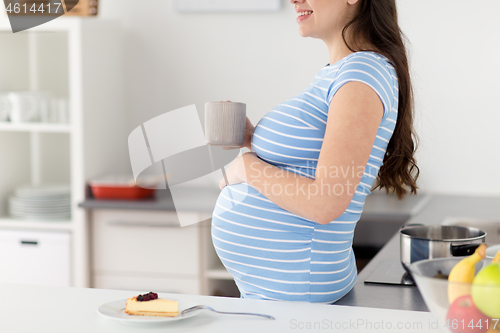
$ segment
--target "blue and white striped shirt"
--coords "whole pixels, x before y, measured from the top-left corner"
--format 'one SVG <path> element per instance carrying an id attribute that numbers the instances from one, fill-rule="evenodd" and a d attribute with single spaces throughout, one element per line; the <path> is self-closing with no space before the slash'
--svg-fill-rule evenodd
<path id="1" fill-rule="evenodd" d="M 369 85 L 379 95 L 384 107 L 384 112 L 369 159 L 360 182 L 348 207 L 340 217 L 325 226 L 287 211 L 279 207 L 246 183 L 227 186 L 222 190 L 213 213 L 212 226 L 212 236 L 214 247 L 223 264 L 231 274 L 244 298 L 332 303 L 350 291 L 358 278 L 352 245 L 353 233 L 384 157 L 387 146 L 396 124 L 398 105 L 398 84 L 396 72 L 386 58 L 375 52 L 355 52 L 333 64 L 326 66 L 319 71 L 310 85 L 298 95 L 277 106 L 262 118 L 256 126 L 252 142 L 252 150 L 264 161 L 305 177 L 314 178 L 319 155 L 325 132 L 330 102 L 340 87 L 347 82 L 358 81 Z"/>

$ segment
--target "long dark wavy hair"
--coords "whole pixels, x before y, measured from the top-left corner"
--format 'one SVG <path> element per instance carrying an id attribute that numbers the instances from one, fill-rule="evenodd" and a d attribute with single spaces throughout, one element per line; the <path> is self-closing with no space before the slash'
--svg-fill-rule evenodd
<path id="1" fill-rule="evenodd" d="M 359 13 L 343 28 L 342 35 L 345 44 L 352 52 L 361 51 L 373 51 L 385 56 L 395 68 L 399 84 L 399 97 L 398 114 L 395 129 L 386 151 L 383 162 L 373 189 L 380 188 L 385 188 L 387 192 L 395 192 L 400 200 L 408 193 L 416 194 L 418 188 L 416 182 L 419 175 L 419 170 L 414 155 L 417 145 L 417 138 L 413 127 L 414 109 L 413 93 L 406 50 L 403 40 L 407 38 L 399 28 L 397 10 L 395 0 L 361 0 Z M 363 49 L 359 43 L 368 42 L 374 49 Z M 347 31 L 352 38 L 352 45 L 347 42 L 346 35 Z"/>

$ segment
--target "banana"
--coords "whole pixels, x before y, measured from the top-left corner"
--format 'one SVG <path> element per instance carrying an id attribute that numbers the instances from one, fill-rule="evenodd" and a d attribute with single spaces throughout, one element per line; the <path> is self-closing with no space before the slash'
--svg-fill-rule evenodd
<path id="1" fill-rule="evenodd" d="M 498 251 L 494 257 L 492 261 L 492 263 L 500 263 L 500 251 Z"/>
<path id="2" fill-rule="evenodd" d="M 476 263 L 485 258 L 487 245 L 482 243 L 475 251 L 474 253 L 458 262 L 452 269 L 447 280 L 451 283 L 448 284 L 448 299 L 451 305 L 455 299 L 464 295 L 470 295 L 471 291 L 471 285 L 474 279 L 475 269 Z"/>

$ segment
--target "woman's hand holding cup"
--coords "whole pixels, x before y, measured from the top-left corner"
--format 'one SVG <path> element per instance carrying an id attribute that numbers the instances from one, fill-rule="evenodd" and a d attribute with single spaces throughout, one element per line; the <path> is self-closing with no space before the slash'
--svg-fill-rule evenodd
<path id="1" fill-rule="evenodd" d="M 245 137 L 243 146 L 242 146 L 238 148 L 242 148 L 244 147 L 252 151 L 251 146 L 251 142 L 252 138 L 255 128 L 251 122 L 248 117 L 246 117 L 245 132 Z M 224 148 L 227 149 L 232 149 L 230 148 Z"/>

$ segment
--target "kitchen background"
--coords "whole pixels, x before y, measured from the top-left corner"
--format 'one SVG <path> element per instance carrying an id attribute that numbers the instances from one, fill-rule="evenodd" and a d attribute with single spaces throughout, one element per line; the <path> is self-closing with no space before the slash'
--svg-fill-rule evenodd
<path id="1" fill-rule="evenodd" d="M 41 167 L 44 181 L 72 181 L 72 219 L 65 225 L 27 221 L 24 225 L 7 218 L 0 219 L 0 232 L 44 232 L 44 236 L 70 234 L 65 244 L 67 256 L 57 259 L 72 267 L 63 269 L 68 277 L 63 284 L 111 288 L 148 289 L 194 293 L 220 293 L 225 288 L 231 290 L 227 275 L 210 252 L 210 240 L 207 223 L 182 230 L 171 228 L 174 217 L 160 205 L 146 211 L 142 205 L 135 211 L 123 211 L 121 206 L 85 210 L 77 207 L 87 197 L 83 183 L 103 174 L 131 172 L 128 156 L 127 137 L 131 131 L 154 116 L 194 103 L 201 114 L 206 101 L 229 100 L 247 103 L 248 117 L 255 123 L 274 106 L 297 93 L 310 83 L 315 73 L 328 62 L 328 52 L 321 41 L 299 37 L 293 6 L 283 0 L 280 11 L 260 13 L 180 13 L 174 7 L 172 1 L 144 0 L 140 2 L 120 0 L 101 0 L 97 17 L 76 19 L 86 21 L 102 21 L 101 30 L 78 35 L 79 28 L 66 23 L 70 18 L 59 18 L 57 23 L 82 45 L 75 44 L 62 35 L 39 37 L 48 47 L 38 53 L 42 57 L 58 59 L 60 65 L 70 71 L 60 68 L 54 72 L 41 70 L 37 78 L 40 86 L 54 86 L 60 96 L 74 96 L 69 102 L 75 127 L 49 129 L 43 136 Z M 499 85 L 496 78 L 500 76 L 500 44 L 496 41 L 500 23 L 496 18 L 500 5 L 496 0 L 478 2 L 450 0 L 438 1 L 398 1 L 400 24 L 409 41 L 408 47 L 412 70 L 416 104 L 416 128 L 421 141 L 417 155 L 421 175 L 419 184 L 423 194 L 500 196 L 500 183 L 496 174 L 500 159 L 497 149 L 500 133 L 496 127 L 500 120 Z M 10 176 L 0 177 L 0 215 L 6 215 L 8 195 L 32 173 L 30 145 L 34 142 L 30 127 L 17 129 L 0 127 L 8 133 L 0 132 L 1 174 Z M 7 34 L 0 35 L 0 91 L 28 89 L 26 82 L 32 79 L 27 52 L 31 33 Z M 169 227 L 157 232 L 159 243 L 169 240 L 186 254 L 172 261 L 159 262 L 160 254 L 173 250 L 163 245 L 138 244 L 145 253 L 159 253 L 150 264 L 163 267 L 147 278 L 131 268 L 145 260 L 138 253 L 127 258 L 123 252 L 132 237 L 151 236 L 153 225 L 166 222 Z M 375 243 L 364 245 L 380 247 L 406 219 L 398 217 L 377 234 L 359 225 L 359 237 L 376 239 Z M 408 214 L 421 200 L 381 203 L 379 197 L 370 207 L 392 206 Z M 35 239 L 38 234 L 2 234 L 0 239 Z M 87 57 L 69 59 L 66 50 L 81 50 Z M 76 67 L 91 73 L 82 80 L 71 72 Z M 190 213 L 204 215 L 208 209 L 201 204 Z M 149 228 L 113 229 L 140 223 Z M 0 23 L 6 27 L 7 17 L 1 8 Z M 50 250 L 40 262 L 52 263 Z M 0 260 L 12 264 L 17 260 L 11 256 Z M 177 290 L 163 288 L 168 284 L 182 286 Z M 36 266 L 26 275 L 45 268 Z M 108 31 L 115 41 L 105 40 Z M 77 123 L 83 119 L 86 125 L 80 128 Z M 74 93 L 82 87 L 81 95 Z"/>

